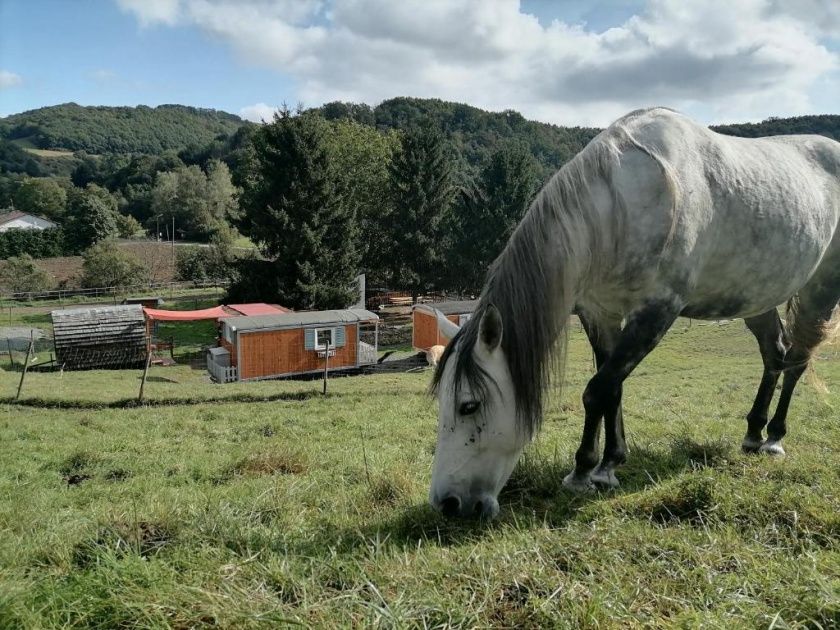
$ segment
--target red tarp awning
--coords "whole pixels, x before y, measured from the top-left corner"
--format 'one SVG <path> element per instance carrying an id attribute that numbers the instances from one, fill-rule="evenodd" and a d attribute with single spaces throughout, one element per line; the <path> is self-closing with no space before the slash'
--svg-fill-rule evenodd
<path id="1" fill-rule="evenodd" d="M 232 315 L 221 306 L 211 308 L 188 311 L 179 311 L 145 308 L 143 309 L 147 319 L 157 321 L 186 321 L 209 320 L 227 317 Z"/>
<path id="2" fill-rule="evenodd" d="M 270 315 L 289 312 L 289 310 L 281 307 L 265 303 L 249 303 L 247 304 L 235 304 L 227 305 L 228 308 L 232 309 L 245 316 Z"/>

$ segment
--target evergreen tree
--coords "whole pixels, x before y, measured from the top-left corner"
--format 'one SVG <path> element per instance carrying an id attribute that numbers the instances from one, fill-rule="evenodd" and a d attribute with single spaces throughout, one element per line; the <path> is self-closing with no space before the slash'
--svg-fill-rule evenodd
<path id="1" fill-rule="evenodd" d="M 319 116 L 294 114 L 285 109 L 257 132 L 246 173 L 242 180 L 244 190 L 241 200 L 244 213 L 239 222 L 241 231 L 259 245 L 270 263 L 273 274 L 261 271 L 261 277 L 273 279 L 253 287 L 265 299 L 277 299 L 283 304 L 298 309 L 344 308 L 354 300 L 353 279 L 358 272 L 359 258 L 357 243 L 356 209 L 350 197 L 342 194 L 326 138 L 328 123 Z M 247 274 L 242 273 L 242 281 L 247 283 Z M 243 294 L 241 287 L 232 290 Z"/>
<path id="2" fill-rule="evenodd" d="M 391 247 L 389 263 L 392 286 L 410 289 L 414 296 L 431 287 L 445 276 L 444 262 L 447 246 L 444 228 L 450 213 L 455 191 L 453 180 L 454 162 L 443 136 L 433 128 L 416 128 L 404 134 L 401 144 L 389 167 L 389 177 L 393 208 L 386 238 Z"/>
<path id="3" fill-rule="evenodd" d="M 511 143 L 494 153 L 483 167 L 475 184 L 462 191 L 458 198 L 454 229 L 455 235 L 451 259 L 453 263 L 451 283 L 460 290 L 479 292 L 483 283 L 486 272 L 490 265 L 501 252 L 525 213 L 536 191 L 539 182 L 538 167 L 525 146 Z"/>

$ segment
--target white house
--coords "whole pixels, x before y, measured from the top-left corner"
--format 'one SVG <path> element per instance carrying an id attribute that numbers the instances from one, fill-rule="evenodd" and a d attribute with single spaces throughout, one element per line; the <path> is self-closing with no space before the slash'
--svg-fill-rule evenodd
<path id="1" fill-rule="evenodd" d="M 4 214 L 0 214 L 0 233 L 13 229 L 29 229 L 42 230 L 57 227 L 56 223 L 42 217 L 20 211 L 13 210 Z"/>

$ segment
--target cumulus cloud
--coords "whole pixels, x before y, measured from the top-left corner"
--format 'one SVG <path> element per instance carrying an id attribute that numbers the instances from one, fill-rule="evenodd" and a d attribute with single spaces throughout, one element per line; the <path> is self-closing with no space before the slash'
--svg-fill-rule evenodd
<path id="1" fill-rule="evenodd" d="M 805 0 L 795 3 L 778 0 L 710 0 L 700 3 L 677 0 L 648 0 L 640 12 L 610 29 L 599 31 L 557 20 L 547 24 L 526 13 L 516 0 L 331 0 L 280 0 L 116 0 L 144 24 L 191 24 L 230 44 L 245 62 L 270 67 L 291 76 L 300 90 L 292 98 L 312 106 L 332 99 L 374 103 L 390 97 L 405 95 L 461 101 L 489 109 L 517 109 L 527 116 L 564 124 L 604 124 L 631 108 L 655 104 L 704 112 L 710 119 L 727 120 L 804 113 L 810 108 L 809 90 L 818 82 L 840 92 L 838 54 L 825 46 L 825 39 L 840 34 L 840 5 L 833 0 Z"/>
<path id="2" fill-rule="evenodd" d="M 261 102 L 244 107 L 239 110 L 239 116 L 244 119 L 254 122 L 270 122 L 278 108 Z"/>
<path id="3" fill-rule="evenodd" d="M 21 76 L 13 72 L 5 70 L 0 70 L 0 89 L 5 89 L 14 87 L 22 84 L 23 81 Z"/>

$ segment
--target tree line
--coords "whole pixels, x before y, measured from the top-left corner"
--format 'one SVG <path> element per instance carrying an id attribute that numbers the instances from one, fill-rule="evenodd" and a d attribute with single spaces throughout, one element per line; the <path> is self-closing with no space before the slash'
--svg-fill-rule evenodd
<path id="1" fill-rule="evenodd" d="M 212 243 L 212 247 L 179 252 L 178 271 L 182 279 L 231 278 L 230 300 L 276 301 L 298 309 L 341 307 L 352 301 L 352 280 L 359 271 L 368 274 L 368 284 L 409 290 L 418 294 L 433 288 L 476 294 L 491 261 L 498 255 L 541 184 L 598 133 L 596 129 L 555 127 L 525 120 L 517 112 L 488 113 L 465 105 L 425 99 L 393 99 L 373 108 L 363 104 L 331 103 L 309 111 L 284 109 L 265 125 L 240 125 L 209 140 L 151 154 L 93 155 L 77 151 L 64 175 L 31 177 L 28 153 L 17 147 L 0 153 L 0 208 L 12 207 L 50 218 L 61 226 L 36 237 L 0 237 L 0 257 L 96 251 L 105 259 L 111 238 L 141 235 L 170 239 L 173 219 L 177 238 Z M 721 127 L 722 132 L 743 135 L 814 130 L 832 136 L 840 127 L 840 116 L 771 119 L 762 124 Z M 232 255 L 231 245 L 240 234 L 247 236 L 259 250 L 244 258 Z"/>

